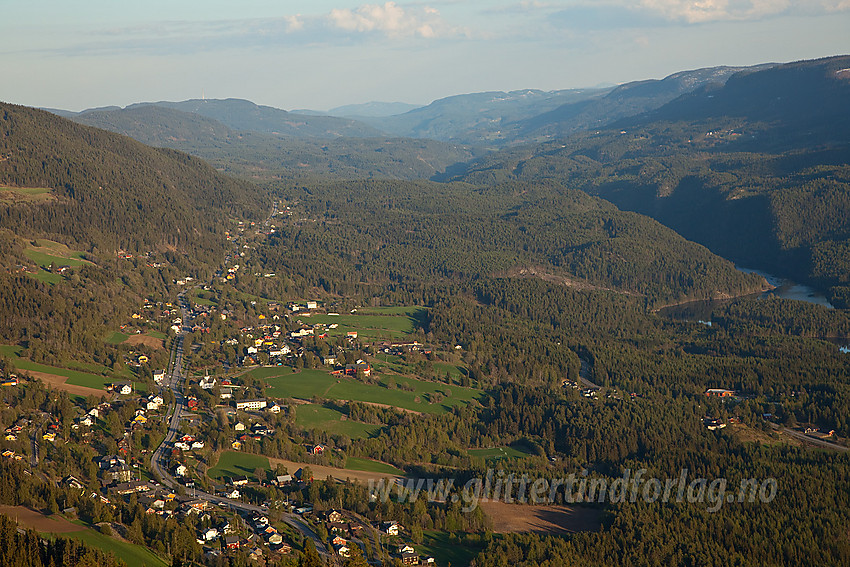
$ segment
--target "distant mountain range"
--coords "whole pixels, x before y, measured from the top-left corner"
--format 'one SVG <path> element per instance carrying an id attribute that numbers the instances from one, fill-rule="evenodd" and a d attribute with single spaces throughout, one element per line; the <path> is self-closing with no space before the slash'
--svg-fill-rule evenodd
<path id="1" fill-rule="evenodd" d="M 338 107 L 323 115 L 314 111 L 291 112 L 238 99 L 213 100 L 199 99 L 177 102 L 140 103 L 126 107 L 123 112 L 145 107 L 165 108 L 210 118 L 233 130 L 266 134 L 283 138 L 333 139 L 338 138 L 424 138 L 458 144 L 495 147 L 552 139 L 586 129 L 603 127 L 615 121 L 659 108 L 679 96 L 709 85 L 721 85 L 737 71 L 760 68 L 722 67 L 680 72 L 664 79 L 633 82 L 616 87 L 551 91 L 529 89 L 509 92 L 489 92 L 458 95 L 437 100 L 423 107 L 399 103 L 376 102 Z M 78 112 L 52 111 L 58 114 L 82 122 L 108 128 L 118 124 L 109 114 L 123 110 L 115 106 Z M 176 132 L 173 137 L 197 138 L 213 130 L 218 137 L 223 133 L 208 123 L 197 123 L 199 131 L 192 135 L 185 129 L 188 125 L 185 119 L 179 119 L 182 134 Z M 157 132 L 143 132 L 143 121 L 125 134 L 151 139 L 164 133 L 168 122 L 157 119 L 154 127 Z"/>

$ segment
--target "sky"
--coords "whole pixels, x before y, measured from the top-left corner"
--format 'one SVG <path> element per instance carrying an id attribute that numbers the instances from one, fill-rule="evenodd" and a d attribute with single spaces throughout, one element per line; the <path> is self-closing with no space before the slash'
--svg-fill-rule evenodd
<path id="1" fill-rule="evenodd" d="M 291 1 L 287 0 L 150 0 L 130 2 L 123 0 L 0 0 L 0 100 L 30 106 L 75 110 L 148 101 L 202 98 L 241 98 L 280 108 L 325 110 L 347 104 L 381 101 L 423 104 L 454 94 L 497 90 L 582 88 L 665 76 L 682 70 L 721 65 L 750 65 L 767 62 L 783 62 L 850 53 L 850 0 L 454 0 L 375 2 L 340 0 Z"/>

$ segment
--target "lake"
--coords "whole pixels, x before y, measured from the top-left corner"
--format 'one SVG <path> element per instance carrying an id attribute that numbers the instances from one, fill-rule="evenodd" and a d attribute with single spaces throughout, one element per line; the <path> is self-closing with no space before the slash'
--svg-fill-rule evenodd
<path id="1" fill-rule="evenodd" d="M 754 273 L 760 275 L 766 279 L 775 289 L 764 292 L 759 296 L 763 298 L 775 296 L 787 299 L 802 301 L 824 306 L 830 309 L 834 308 L 827 298 L 810 287 L 781 278 L 772 275 L 764 271 L 736 266 L 736 269 L 745 273 Z"/>
<path id="2" fill-rule="evenodd" d="M 827 298 L 812 288 L 786 279 L 775 276 L 764 271 L 736 266 L 739 272 L 761 274 L 774 289 L 746 296 L 750 298 L 764 298 L 777 297 L 810 303 L 823 306 L 830 309 L 834 308 Z M 697 322 L 710 326 L 712 312 L 718 307 L 732 301 L 730 298 L 725 300 L 713 300 L 697 301 L 663 308 L 658 311 L 658 314 L 680 320 Z"/>

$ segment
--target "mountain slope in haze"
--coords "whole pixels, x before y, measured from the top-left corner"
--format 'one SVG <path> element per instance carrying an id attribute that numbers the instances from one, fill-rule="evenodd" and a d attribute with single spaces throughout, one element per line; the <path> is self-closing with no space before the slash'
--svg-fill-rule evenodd
<path id="1" fill-rule="evenodd" d="M 424 137 L 470 144 L 484 144 L 505 145 L 547 140 L 592 128 L 601 128 L 623 118 L 636 115 L 658 108 L 683 94 L 713 84 L 721 84 L 744 67 L 715 67 L 680 72 L 659 80 L 648 80 L 629 83 L 613 88 L 579 89 L 548 92 L 533 90 L 477 93 L 450 97 L 434 101 L 429 105 L 400 115 L 370 120 L 369 123 L 400 136 Z"/>
<path id="2" fill-rule="evenodd" d="M 184 150 L 185 147 L 212 143 L 227 144 L 236 142 L 240 137 L 237 132 L 218 121 L 198 114 L 152 105 L 144 105 L 126 109 L 114 108 L 96 110 L 88 110 L 68 117 L 75 122 L 125 135 L 148 145 Z"/>
<path id="3" fill-rule="evenodd" d="M 41 202 L 3 200 L 0 204 L 0 226 L 26 237 L 47 237 L 71 243 L 85 250 L 99 249 L 104 251 L 122 249 L 133 251 L 169 250 L 192 254 L 200 261 L 215 259 L 226 243 L 223 236 L 231 215 L 250 218 L 262 216 L 267 206 L 266 200 L 254 185 L 221 175 L 201 160 L 172 150 L 151 148 L 127 137 L 78 124 L 43 111 L 7 104 L 0 105 L 0 186 L 49 189 Z"/>
<path id="4" fill-rule="evenodd" d="M 260 179 L 320 177 L 345 178 L 426 179 L 444 172 L 453 165 L 471 160 L 481 154 L 472 149 L 454 144 L 424 139 L 355 138 L 318 139 L 279 137 L 258 132 L 236 131 L 211 118 L 188 112 L 152 105 L 141 105 L 122 109 L 90 111 L 71 115 L 74 121 L 129 136 L 148 145 L 171 148 L 198 156 L 223 171 L 237 175 Z"/>
<path id="5" fill-rule="evenodd" d="M 850 120 L 846 108 L 850 92 L 850 55 L 811 61 L 803 61 L 735 74 L 722 87 L 712 86 L 687 94 L 652 112 L 618 122 L 611 130 L 580 134 L 565 140 L 507 150 L 481 159 L 459 178 L 472 183 L 500 183 L 514 179 L 529 181 L 557 180 L 612 201 L 621 208 L 650 215 L 686 237 L 704 244 L 719 255 L 799 281 L 809 282 L 827 291 L 834 304 L 850 306 Z"/>
<path id="6" fill-rule="evenodd" d="M 416 109 L 422 106 L 413 104 L 398 102 L 382 102 L 375 101 L 366 103 L 345 105 L 331 109 L 326 114 L 333 116 L 355 118 L 369 118 L 390 116 L 402 114 Z"/>
<path id="7" fill-rule="evenodd" d="M 568 102 L 579 102 L 603 95 L 611 89 L 579 89 L 547 92 L 531 89 L 508 92 L 488 92 L 457 95 L 437 100 L 426 106 L 400 115 L 367 120 L 376 127 L 402 137 L 419 137 L 473 144 L 500 142 L 503 138 L 500 131 L 507 124 L 535 116 L 554 109 Z"/>
<path id="8" fill-rule="evenodd" d="M 565 104 L 554 110 L 523 121 L 515 125 L 513 134 L 517 141 L 563 137 L 576 132 L 607 126 L 621 119 L 656 109 L 686 93 L 704 88 L 723 85 L 730 77 L 744 69 L 753 70 L 757 68 L 729 67 L 723 66 L 679 72 L 660 80 L 648 80 L 629 83 L 619 86 L 604 96 L 584 101 Z M 771 64 L 757 67 L 770 68 Z"/>
<path id="9" fill-rule="evenodd" d="M 326 138 L 347 137 L 376 137 L 385 136 L 382 132 L 370 126 L 354 120 L 336 117 L 299 115 L 268 106 L 260 106 L 246 100 L 236 99 L 215 100 L 211 99 L 196 99 L 179 102 L 164 101 L 153 103 L 139 103 L 126 108 L 131 109 L 141 106 L 153 105 L 192 113 L 214 119 L 235 130 L 253 131 L 286 137 Z"/>

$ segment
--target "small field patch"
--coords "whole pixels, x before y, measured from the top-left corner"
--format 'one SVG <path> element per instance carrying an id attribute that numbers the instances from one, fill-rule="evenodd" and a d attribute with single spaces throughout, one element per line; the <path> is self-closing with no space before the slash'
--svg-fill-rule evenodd
<path id="1" fill-rule="evenodd" d="M 163 340 L 149 335 L 150 334 L 135 334 L 130 336 L 122 342 L 134 346 L 141 344 L 145 345 L 151 348 L 158 349 L 163 349 Z"/>
<path id="2" fill-rule="evenodd" d="M 348 469 L 385 474 L 395 475 L 399 476 L 404 475 L 404 472 L 389 464 L 369 459 L 356 457 L 347 457 L 345 465 L 346 469 Z"/>
<path id="3" fill-rule="evenodd" d="M 269 461 L 275 466 L 279 464 L 283 465 L 289 474 L 293 474 L 299 469 L 309 468 L 312 473 L 314 479 L 324 480 L 329 477 L 342 481 L 348 480 L 366 482 L 383 478 L 394 478 L 396 475 L 385 473 L 356 470 L 348 468 L 344 469 L 308 463 L 299 463 L 283 459 L 269 458 Z"/>
<path id="4" fill-rule="evenodd" d="M 602 510 L 594 508 L 559 505 L 540 506 L 517 504 L 509 504 L 502 502 L 481 502 L 479 505 L 492 520 L 494 533 L 535 533 L 560 535 L 588 531 L 598 531 L 601 526 Z"/>
<path id="5" fill-rule="evenodd" d="M 211 468 L 207 471 L 207 476 L 214 479 L 220 480 L 228 477 L 245 476 L 256 478 L 254 472 L 258 467 L 269 471 L 271 468 L 268 458 L 261 455 L 250 454 L 233 451 L 226 451 L 221 454 L 215 467 Z"/>
<path id="6" fill-rule="evenodd" d="M 486 460 L 494 460 L 525 458 L 532 454 L 523 446 L 519 445 L 500 447 L 477 449 L 470 449 L 466 452 L 473 458 L 480 458 Z"/>
<path id="7" fill-rule="evenodd" d="M 28 187 L 16 187 L 0 185 L 0 201 L 12 203 L 38 203 L 51 201 L 57 199 L 50 188 Z"/>
<path id="8" fill-rule="evenodd" d="M 88 527 L 80 531 L 71 533 L 67 536 L 80 540 L 91 546 L 113 554 L 124 561 L 130 567 L 167 567 L 168 564 L 145 547 L 137 545 L 108 536 Z"/>
<path id="9" fill-rule="evenodd" d="M 265 380 L 267 387 L 266 394 L 273 397 L 311 399 L 315 396 L 322 398 L 379 404 L 419 412 L 436 414 L 445 412 L 455 406 L 468 404 L 484 395 L 483 391 L 435 382 L 430 382 L 399 376 L 383 376 L 376 385 L 360 382 L 350 377 L 332 375 L 325 371 L 311 369 L 293 373 L 290 368 L 276 367 L 255 370 L 250 373 L 252 377 Z"/>
<path id="10" fill-rule="evenodd" d="M 462 543 L 458 540 L 453 540 L 448 532 L 424 531 L 423 544 L 415 545 L 416 552 L 422 556 L 434 556 L 437 565 L 467 565 L 483 550 L 483 546 L 476 547 L 472 546 L 465 542 Z"/>
<path id="11" fill-rule="evenodd" d="M 346 415 L 334 409 L 315 404 L 303 404 L 296 407 L 296 424 L 306 429 L 317 429 L 332 434 L 345 435 L 353 439 L 369 437 L 377 434 L 383 426 L 349 420 Z"/>
<path id="12" fill-rule="evenodd" d="M 352 331 L 358 333 L 358 338 L 373 340 L 381 339 L 388 340 L 394 340 L 402 338 L 421 326 L 422 319 L 420 311 L 402 308 L 408 310 L 395 314 L 366 314 L 360 313 L 333 315 L 321 314 L 314 314 L 308 317 L 303 315 L 299 318 L 306 323 L 311 324 L 339 325 L 335 328 L 326 330 L 330 336 L 344 335 Z"/>
<path id="13" fill-rule="evenodd" d="M 47 516 L 37 511 L 21 506 L 0 505 L 0 514 L 3 514 L 15 520 L 22 526 L 44 533 L 62 534 L 84 530 L 84 527 L 70 522 L 66 518 L 57 515 Z"/>

